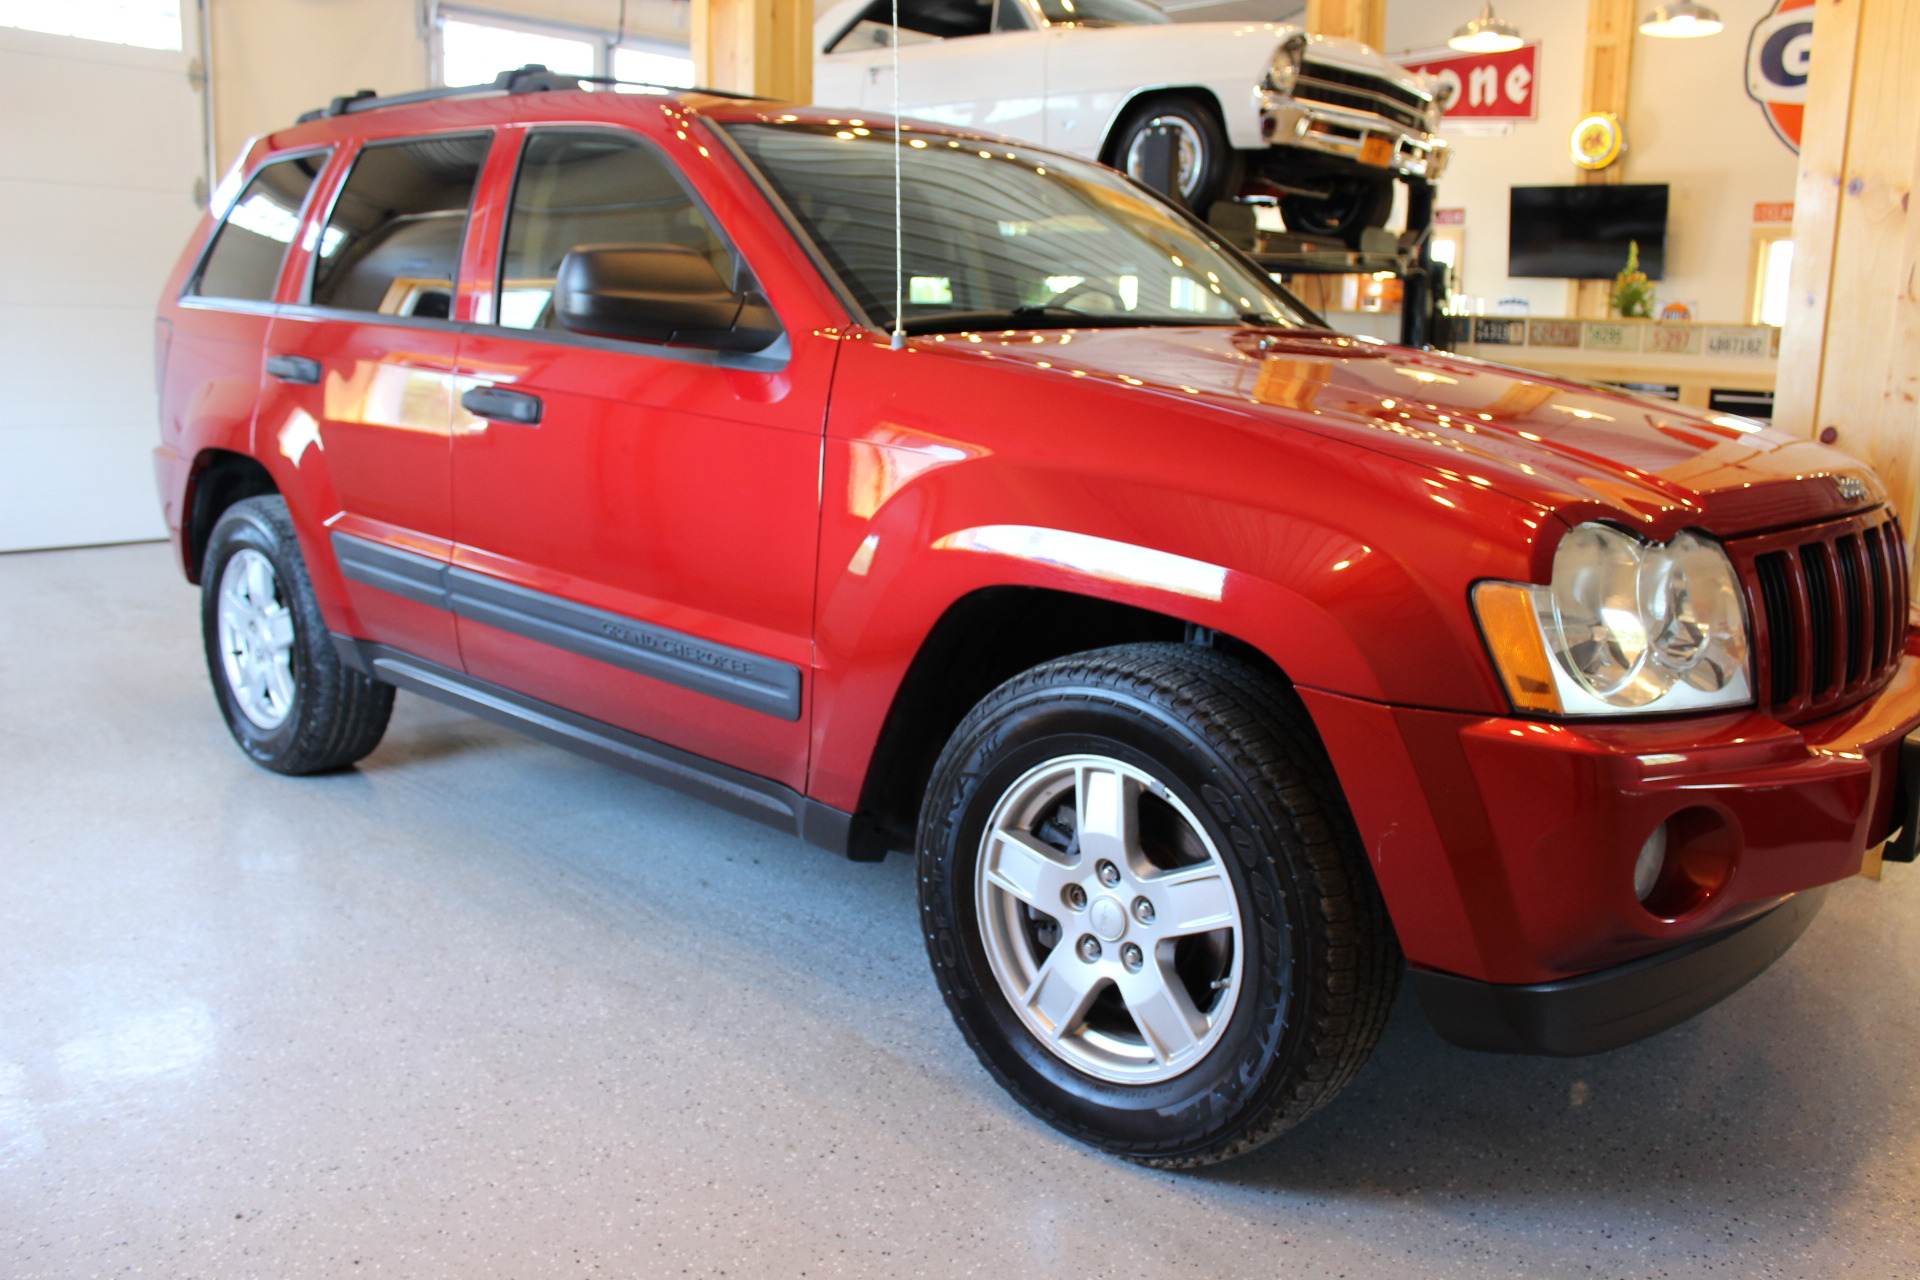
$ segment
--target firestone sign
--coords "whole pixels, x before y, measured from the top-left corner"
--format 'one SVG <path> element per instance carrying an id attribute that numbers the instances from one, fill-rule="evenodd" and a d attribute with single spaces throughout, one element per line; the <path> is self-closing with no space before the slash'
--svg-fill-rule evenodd
<path id="1" fill-rule="evenodd" d="M 1797 153 L 1800 149 L 1806 88 L 1812 50 L 1815 0 L 1776 0 L 1772 10 L 1754 26 L 1749 40 L 1747 58 L 1747 92 L 1761 107 L 1778 137 Z"/>
<path id="2" fill-rule="evenodd" d="M 1403 62 L 1409 69 L 1429 73 L 1454 86 L 1454 100 L 1445 113 L 1446 119 L 1466 119 L 1515 121 L 1536 119 L 1538 45 L 1530 43 L 1508 52 L 1444 56 Z"/>

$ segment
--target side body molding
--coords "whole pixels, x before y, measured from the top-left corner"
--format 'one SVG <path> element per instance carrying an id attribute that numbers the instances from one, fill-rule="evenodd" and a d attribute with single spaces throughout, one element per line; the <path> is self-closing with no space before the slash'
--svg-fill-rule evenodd
<path id="1" fill-rule="evenodd" d="M 350 579 L 506 631 L 785 720 L 798 721 L 801 710 L 801 671 L 792 664 L 691 636 L 335 531 L 330 538 L 343 574 Z"/>
<path id="2" fill-rule="evenodd" d="M 848 851 L 851 815 L 810 799 L 781 784 L 609 725 L 373 642 L 335 634 L 331 638 L 343 663 L 381 680 L 623 770 L 801 838 L 814 845 L 844 855 Z"/>

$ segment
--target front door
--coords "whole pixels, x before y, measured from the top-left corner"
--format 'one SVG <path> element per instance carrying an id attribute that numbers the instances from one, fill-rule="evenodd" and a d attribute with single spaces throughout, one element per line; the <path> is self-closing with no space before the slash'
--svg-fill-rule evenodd
<path id="1" fill-rule="evenodd" d="M 463 343 L 453 448 L 454 555 L 450 583 L 468 673 L 601 721 L 801 789 L 805 777 L 812 601 L 824 411 L 834 343 L 792 331 L 768 352 L 747 356 L 570 333 L 553 316 L 552 293 L 562 259 L 577 245 L 675 245 L 705 254 L 728 282 L 749 286 L 750 271 L 666 156 L 639 135 L 614 128 L 552 126 L 525 134 L 500 260 L 496 324 L 476 327 Z"/>
<path id="2" fill-rule="evenodd" d="M 316 241 L 308 304 L 283 308 L 272 322 L 257 430 L 294 466 L 314 469 L 303 491 L 327 494 L 330 511 L 313 513 L 326 529 L 346 580 L 353 633 L 458 669 L 461 660 L 443 581 L 453 535 L 449 444 L 459 330 L 451 319 L 451 305 L 475 182 L 491 141 L 488 133 L 463 133 L 371 142 L 360 151 Z"/>

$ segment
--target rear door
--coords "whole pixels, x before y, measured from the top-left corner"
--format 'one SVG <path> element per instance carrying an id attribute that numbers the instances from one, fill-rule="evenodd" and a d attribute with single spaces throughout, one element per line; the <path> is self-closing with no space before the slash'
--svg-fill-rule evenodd
<path id="1" fill-rule="evenodd" d="M 261 389 L 261 360 L 283 269 L 317 176 L 325 167 L 330 152 L 321 149 L 275 159 L 257 169 L 233 203 L 185 285 L 173 319 L 161 402 L 162 438 L 168 449 L 202 442 L 237 452 L 249 451 L 254 416 Z M 169 510 L 169 525 L 178 529 L 192 513 Z M 169 486 L 163 496 L 171 503 L 179 495 Z"/>
<path id="2" fill-rule="evenodd" d="M 496 322 L 473 327 L 461 350 L 461 384 L 466 393 L 454 437 L 454 564 L 449 576 L 468 673 L 610 724 L 801 789 L 805 774 L 812 607 L 824 411 L 835 346 L 832 335 L 794 330 L 765 352 L 747 355 L 586 336 L 558 327 L 550 302 L 559 263 L 577 245 L 670 244 L 704 253 L 736 287 L 758 287 L 752 270 L 677 165 L 651 140 L 620 128 L 556 125 L 528 130 L 517 164 L 499 264 Z M 696 156 L 711 151 L 696 138 L 682 149 Z"/>
<path id="3" fill-rule="evenodd" d="M 302 525 L 324 528 L 347 581 L 353 633 L 457 669 L 461 660 L 443 581 L 452 539 L 450 432 L 459 331 L 450 311 L 476 183 L 492 134 L 468 131 L 369 142 L 360 148 L 315 238 L 305 301 L 280 309 L 268 333 L 266 373 L 258 420 L 259 446 L 303 472 L 296 491 L 319 502 Z"/>

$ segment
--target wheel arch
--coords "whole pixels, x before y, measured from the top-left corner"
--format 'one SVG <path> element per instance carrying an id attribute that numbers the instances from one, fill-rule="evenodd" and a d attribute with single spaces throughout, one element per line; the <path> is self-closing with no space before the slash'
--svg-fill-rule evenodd
<path id="1" fill-rule="evenodd" d="M 1210 86 L 1199 83 L 1173 83 L 1138 88 L 1118 103 L 1104 123 L 1099 158 L 1102 163 L 1116 168 L 1119 125 L 1138 107 L 1151 100 L 1161 98 L 1173 99 L 1184 98 L 1198 101 L 1200 105 L 1212 111 L 1231 150 L 1233 146 L 1233 133 L 1218 93 Z"/>
<path id="2" fill-rule="evenodd" d="M 932 626 L 912 659 L 888 709 L 862 784 L 849 851 L 855 858 L 876 859 L 889 850 L 909 847 L 919 810 L 919 799 L 942 748 L 967 712 L 996 687 L 1030 667 L 1071 654 L 1140 641 L 1185 642 L 1222 651 L 1273 677 L 1290 689 L 1292 681 L 1273 659 L 1257 646 L 1167 612 L 1056 587 L 1004 584 L 977 588 L 951 603 Z"/>
<path id="3" fill-rule="evenodd" d="M 252 456 L 226 449 L 206 448 L 196 456 L 187 483 L 181 544 L 185 573 L 190 582 L 199 584 L 207 545 L 213 529 L 222 514 L 235 503 L 251 497 L 281 492 L 267 468 Z"/>

